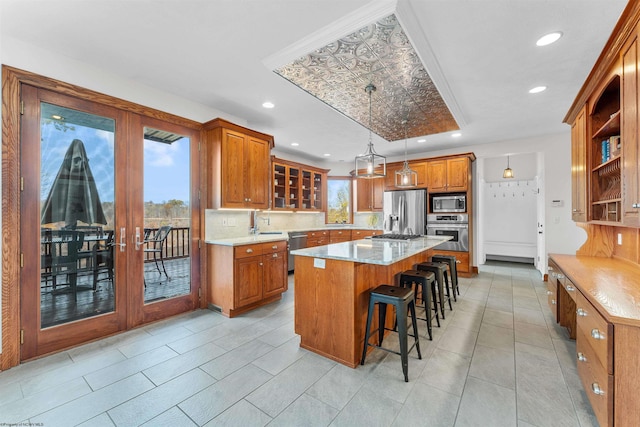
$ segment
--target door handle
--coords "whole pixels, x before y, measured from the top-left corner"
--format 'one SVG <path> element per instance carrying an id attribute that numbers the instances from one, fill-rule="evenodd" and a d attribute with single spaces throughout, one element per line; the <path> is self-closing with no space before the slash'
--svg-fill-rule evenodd
<path id="1" fill-rule="evenodd" d="M 120 248 L 120 252 L 125 252 L 126 242 L 126 229 L 125 227 L 121 227 L 120 230 L 120 241 L 118 245 Z"/>
<path id="2" fill-rule="evenodd" d="M 140 249 L 141 244 L 142 246 L 141 238 L 140 227 L 136 227 L 135 236 L 135 248 L 138 252 Z"/>

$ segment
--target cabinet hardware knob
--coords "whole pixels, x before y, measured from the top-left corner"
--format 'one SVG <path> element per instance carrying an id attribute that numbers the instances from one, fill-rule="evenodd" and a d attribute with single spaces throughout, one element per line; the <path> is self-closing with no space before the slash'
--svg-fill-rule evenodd
<path id="1" fill-rule="evenodd" d="M 595 339 L 601 340 L 605 340 L 606 338 L 605 334 L 597 329 L 598 328 L 594 328 L 591 332 L 591 336 Z"/>
<path id="2" fill-rule="evenodd" d="M 556 277 L 559 279 L 562 279 L 566 277 L 563 275 L 563 274 L 557 273 Z"/>
<path id="3" fill-rule="evenodd" d="M 566 288 L 567 291 L 571 292 L 575 291 L 575 287 L 571 286 L 572 285 L 567 285 Z"/>
<path id="4" fill-rule="evenodd" d="M 583 309 L 581 308 L 579 308 L 576 310 L 576 314 L 579 316 L 585 317 L 587 316 L 587 312 Z"/>
<path id="5" fill-rule="evenodd" d="M 246 250 L 246 253 L 252 253 L 253 251 L 254 250 L 250 248 Z"/>
<path id="6" fill-rule="evenodd" d="M 552 299 L 551 302 L 554 306 L 556 304 L 556 300 L 554 299 Z"/>
<path id="7" fill-rule="evenodd" d="M 271 256 L 274 258 L 278 258 L 278 254 L 276 253 Z"/>
<path id="8" fill-rule="evenodd" d="M 547 290 L 547 295 L 553 295 L 553 292 L 549 290 Z"/>
<path id="9" fill-rule="evenodd" d="M 555 270 L 554 269 L 552 266 L 548 266 L 548 270 L 551 271 Z"/>
<path id="10" fill-rule="evenodd" d="M 273 245 L 272 248 L 272 249 L 276 250 L 274 249 L 277 249 L 277 245 Z"/>
<path id="11" fill-rule="evenodd" d="M 263 263 L 261 262 L 260 261 L 259 266 L 263 266 Z"/>
<path id="12" fill-rule="evenodd" d="M 591 387 L 594 394 L 599 395 L 604 395 L 605 393 L 606 392 L 602 389 L 600 387 L 598 383 L 592 383 L 592 385 Z"/>
<path id="13" fill-rule="evenodd" d="M 587 360 L 583 353 L 579 352 L 577 354 L 577 360 L 581 362 L 586 362 Z"/>

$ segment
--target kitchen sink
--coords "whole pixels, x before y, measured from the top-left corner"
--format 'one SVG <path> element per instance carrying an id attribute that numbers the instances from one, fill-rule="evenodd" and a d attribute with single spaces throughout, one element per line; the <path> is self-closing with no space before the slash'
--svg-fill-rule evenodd
<path id="1" fill-rule="evenodd" d="M 257 234 L 264 235 L 274 235 L 283 234 L 283 232 L 279 231 L 262 231 L 264 232 L 260 232 Z"/>

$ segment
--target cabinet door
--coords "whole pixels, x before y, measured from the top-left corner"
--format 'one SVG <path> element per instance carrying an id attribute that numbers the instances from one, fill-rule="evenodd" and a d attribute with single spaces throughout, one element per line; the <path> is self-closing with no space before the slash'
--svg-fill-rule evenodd
<path id="1" fill-rule="evenodd" d="M 234 301 L 234 308 L 237 308 L 262 300 L 263 278 L 263 256 L 254 256 L 235 260 Z"/>
<path id="2" fill-rule="evenodd" d="M 445 160 L 437 160 L 433 161 L 427 161 L 427 188 L 430 193 L 446 191 L 446 181 L 447 165 Z"/>
<path id="3" fill-rule="evenodd" d="M 221 180 L 223 184 L 221 187 L 221 203 L 223 207 L 234 208 L 245 207 L 245 184 L 244 177 L 245 161 L 244 150 L 246 137 L 242 134 L 229 130 L 223 129 L 222 134 L 222 145 Z"/>
<path id="4" fill-rule="evenodd" d="M 447 182 L 446 186 L 448 191 L 466 191 L 469 174 L 468 160 L 465 156 L 460 158 L 447 160 Z"/>
<path id="5" fill-rule="evenodd" d="M 427 185 L 427 162 L 410 162 L 409 164 L 411 169 L 417 172 L 417 186 L 420 188 L 425 188 Z"/>
<path id="6" fill-rule="evenodd" d="M 263 256 L 264 271 L 263 284 L 263 298 L 267 298 L 271 296 L 279 294 L 287 290 L 287 281 L 288 277 L 287 273 L 286 252 L 275 252 L 277 253 L 268 254 Z"/>
<path id="7" fill-rule="evenodd" d="M 586 157 L 586 106 L 576 118 L 571 130 L 571 149 L 572 167 L 571 171 L 572 181 L 572 219 L 576 222 L 583 222 L 587 221 L 587 204 L 586 199 L 587 195 L 586 182 L 586 170 L 587 166 Z"/>
<path id="8" fill-rule="evenodd" d="M 269 209 L 270 161 L 270 151 L 269 142 L 248 136 L 245 149 L 245 164 L 241 167 L 245 174 L 245 194 L 247 201 L 246 206 L 255 209 Z"/>
<path id="9" fill-rule="evenodd" d="M 313 175 L 313 209 L 318 210 L 323 210 L 325 205 L 324 200 L 326 192 L 326 174 L 322 173 L 314 172 Z"/>
<path id="10" fill-rule="evenodd" d="M 384 180 L 380 179 L 374 179 L 371 183 L 371 202 L 373 211 L 383 211 L 383 200 L 384 184 Z"/>
<path id="11" fill-rule="evenodd" d="M 357 190 L 357 211 L 360 212 L 370 211 L 373 209 L 372 202 L 372 185 L 374 181 L 384 181 L 380 179 L 374 179 L 359 178 L 356 180 Z"/>
<path id="12" fill-rule="evenodd" d="M 621 108 L 621 132 L 623 156 L 622 160 L 623 192 L 622 199 L 623 221 L 625 225 L 636 227 L 640 226 L 640 211 L 638 207 L 640 203 L 640 162 L 638 132 L 639 113 L 638 108 L 638 54 L 637 49 L 638 43 L 635 37 L 632 42 L 626 46 L 626 50 L 623 49 L 622 59 L 623 63 L 622 69 Z"/>

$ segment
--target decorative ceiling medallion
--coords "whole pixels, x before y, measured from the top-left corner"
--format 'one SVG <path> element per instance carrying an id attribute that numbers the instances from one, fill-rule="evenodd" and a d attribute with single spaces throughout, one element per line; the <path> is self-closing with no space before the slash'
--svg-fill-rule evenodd
<path id="1" fill-rule="evenodd" d="M 445 132 L 460 129 L 455 120 L 435 86 L 394 14 L 386 17 L 275 70 L 276 73 L 363 126 L 369 128 L 369 105 L 368 94 L 362 89 L 372 82 L 378 89 L 374 94 L 372 131 L 388 141 L 397 141 L 406 137 L 402 122 L 406 120 L 410 124 L 406 130 L 408 138 Z"/>

